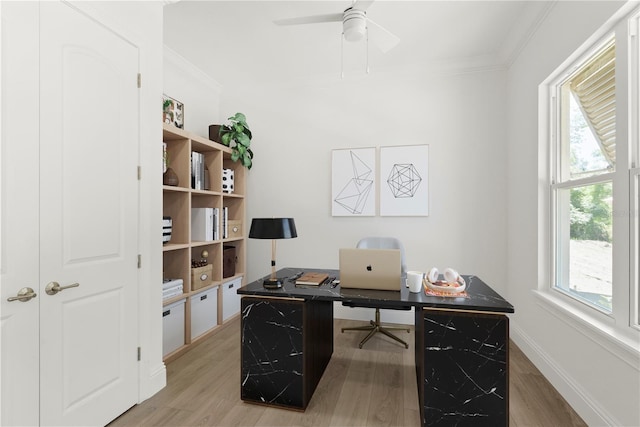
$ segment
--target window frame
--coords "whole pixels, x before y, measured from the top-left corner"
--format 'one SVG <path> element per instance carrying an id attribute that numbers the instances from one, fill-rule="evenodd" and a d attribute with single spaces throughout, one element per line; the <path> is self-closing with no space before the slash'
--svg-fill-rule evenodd
<path id="1" fill-rule="evenodd" d="M 534 292 L 541 307 L 634 366 L 640 355 L 640 312 L 640 217 L 640 144 L 637 139 L 640 134 L 640 46 L 639 37 L 640 9 L 637 4 L 627 4 L 622 7 L 578 49 L 563 62 L 538 88 L 539 102 L 538 117 L 539 121 L 538 206 L 539 223 L 538 260 L 538 285 Z M 616 167 L 614 171 L 560 183 L 552 180 L 559 176 L 559 145 L 555 143 L 560 131 L 558 96 L 556 90 L 580 65 L 585 63 L 604 43 L 611 34 L 615 35 L 616 51 Z M 555 214 L 556 210 L 555 189 L 578 186 L 602 181 L 612 179 L 614 193 L 613 218 L 615 222 L 613 233 L 614 250 L 613 259 L 613 311 L 609 313 L 577 299 L 555 286 L 555 260 L 557 255 Z"/>
<path id="2" fill-rule="evenodd" d="M 629 188 L 629 209 L 626 213 L 629 217 L 630 258 L 629 263 L 629 326 L 640 333 L 640 39 L 640 10 L 636 10 L 628 19 L 629 45 L 628 53 L 629 57 L 629 128 L 630 147 Z"/>
<path id="3" fill-rule="evenodd" d="M 561 242 L 558 230 L 561 226 L 559 194 L 560 190 L 569 190 L 595 184 L 611 182 L 614 189 L 616 188 L 615 182 L 621 168 L 616 168 L 612 171 L 571 179 L 569 171 L 570 167 L 568 163 L 569 150 L 566 141 L 569 135 L 563 135 L 568 131 L 562 126 L 568 115 L 570 91 L 565 84 L 577 73 L 575 72 L 613 41 L 618 44 L 616 31 L 611 30 L 594 42 L 547 84 L 550 103 L 548 108 L 550 112 L 549 119 L 552 129 L 548 143 L 550 147 L 551 167 L 549 176 L 550 184 L 550 208 L 551 248 L 549 264 L 550 268 L 549 282 L 551 290 L 575 301 L 608 317 L 614 317 L 614 307 L 610 312 L 581 298 L 560 286 L 559 275 L 568 272 L 558 266 L 560 254 L 558 249 L 560 245 L 568 246 L 569 242 Z M 620 251 L 614 241 L 613 249 L 614 254 Z M 618 110 L 616 105 L 616 132 L 619 126 L 617 118 Z M 616 77 L 616 104 L 618 100 L 618 86 Z M 620 144 L 616 143 L 616 150 Z"/>

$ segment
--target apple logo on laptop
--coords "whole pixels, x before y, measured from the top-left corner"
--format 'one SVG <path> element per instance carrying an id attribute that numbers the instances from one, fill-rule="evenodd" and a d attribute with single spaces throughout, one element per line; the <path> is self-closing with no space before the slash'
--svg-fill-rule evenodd
<path id="1" fill-rule="evenodd" d="M 368 271 L 372 271 L 372 267 L 371 265 L 367 265 L 366 270 Z"/>

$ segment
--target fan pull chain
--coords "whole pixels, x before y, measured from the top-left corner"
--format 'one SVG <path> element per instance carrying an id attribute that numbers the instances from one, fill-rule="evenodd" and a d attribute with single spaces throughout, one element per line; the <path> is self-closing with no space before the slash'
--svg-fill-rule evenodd
<path id="1" fill-rule="evenodd" d="M 344 79 L 344 31 L 341 35 L 341 79 Z"/>
<path id="2" fill-rule="evenodd" d="M 366 28 L 365 27 L 366 37 L 366 74 L 369 74 L 370 71 L 369 66 L 369 41 L 368 24 Z"/>

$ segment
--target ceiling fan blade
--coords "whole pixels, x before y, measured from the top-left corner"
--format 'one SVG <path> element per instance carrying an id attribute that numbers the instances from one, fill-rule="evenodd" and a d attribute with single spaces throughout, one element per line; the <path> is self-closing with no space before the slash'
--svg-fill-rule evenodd
<path id="1" fill-rule="evenodd" d="M 343 22 L 343 13 L 338 13 L 336 14 L 325 14 L 302 17 L 284 19 L 274 20 L 274 24 L 282 26 L 291 25 L 300 25 L 317 23 L 334 22 Z"/>
<path id="2" fill-rule="evenodd" d="M 374 1 L 375 0 L 356 0 L 351 7 L 354 9 L 365 11 L 369 8 Z"/>
<path id="3" fill-rule="evenodd" d="M 400 39 L 392 33 L 383 27 L 376 23 L 370 19 L 366 19 L 370 25 L 369 24 L 369 29 L 373 29 L 370 39 L 383 53 L 386 53 L 394 47 L 400 42 Z"/>

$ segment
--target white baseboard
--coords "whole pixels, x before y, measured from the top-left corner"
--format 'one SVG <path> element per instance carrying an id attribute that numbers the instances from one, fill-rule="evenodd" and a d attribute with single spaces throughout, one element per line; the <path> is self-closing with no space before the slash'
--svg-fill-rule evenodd
<path id="1" fill-rule="evenodd" d="M 334 318 L 353 320 L 359 320 L 367 322 L 374 319 L 375 315 L 375 309 L 373 308 L 347 307 L 338 302 L 334 302 Z M 385 323 L 414 325 L 414 312 L 413 308 L 410 310 L 381 310 L 381 322 Z"/>
<path id="2" fill-rule="evenodd" d="M 145 371 L 141 368 L 141 374 L 139 392 L 138 403 L 141 403 L 155 394 L 166 386 L 166 366 L 162 361 L 152 369 L 149 370 L 149 376 L 143 376 Z"/>
<path id="3" fill-rule="evenodd" d="M 590 426 L 618 426 L 623 425 L 610 414 L 585 390 L 552 358 L 529 336 L 511 318 L 510 323 L 510 337 L 536 367 L 563 397 L 582 419 Z"/>

